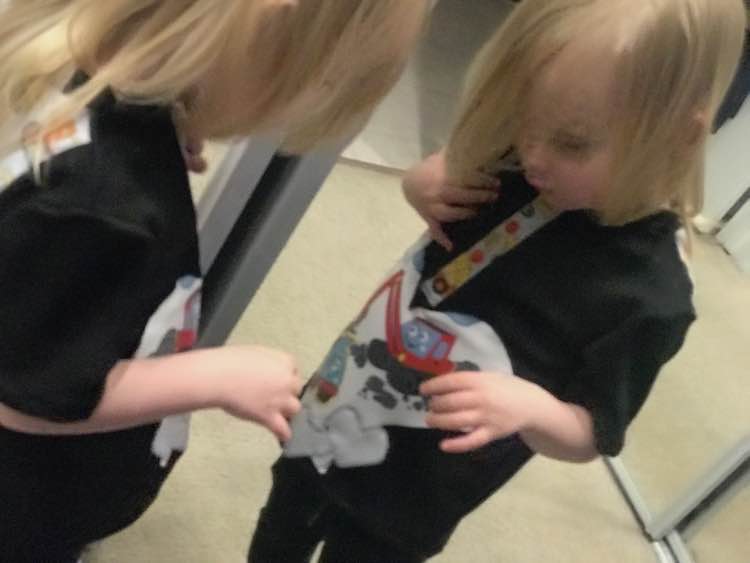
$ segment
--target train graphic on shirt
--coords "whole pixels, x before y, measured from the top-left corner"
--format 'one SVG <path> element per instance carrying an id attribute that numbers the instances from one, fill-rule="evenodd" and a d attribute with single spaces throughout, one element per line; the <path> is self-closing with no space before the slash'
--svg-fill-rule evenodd
<path id="1" fill-rule="evenodd" d="M 169 328 L 162 338 L 161 342 L 152 356 L 160 356 L 187 351 L 193 349 L 197 341 L 201 309 L 201 291 L 200 287 L 193 287 L 182 305 L 182 313 L 180 321 Z M 177 283 L 191 284 L 190 278 L 185 278 L 185 280 Z"/>
<path id="2" fill-rule="evenodd" d="M 202 279 L 193 276 L 187 275 L 177 280 L 174 290 L 164 301 L 149 320 L 142 336 L 141 343 L 135 357 L 157 357 L 190 350 L 194 347 L 198 339 L 201 310 L 201 301 Z"/>
<path id="3" fill-rule="evenodd" d="M 173 290 L 156 310 L 147 323 L 142 336 L 140 345 L 134 356 L 139 358 L 156 357 L 191 350 L 197 342 L 201 308 L 201 297 L 202 281 L 198 276 L 186 275 L 178 279 Z M 174 415 L 163 418 L 152 443 L 152 453 L 159 458 L 162 466 L 166 466 L 173 457 L 174 453 L 184 451 L 187 445 L 189 430 L 189 415 Z"/>
<path id="4" fill-rule="evenodd" d="M 428 379 L 457 371 L 492 371 L 501 376 L 514 372 L 505 347 L 494 329 L 478 317 L 449 310 L 449 305 L 439 310 L 412 302 L 425 269 L 426 248 L 430 240 L 426 234 L 406 253 L 397 266 L 377 288 L 359 314 L 341 335 L 309 382 L 301 398 L 302 408 L 292 421 L 293 438 L 283 446 L 286 457 L 309 457 L 319 472 L 324 473 L 333 465 L 340 467 L 358 467 L 381 463 L 386 457 L 389 446 L 388 427 L 428 428 L 426 415 L 430 407 L 430 398 L 419 394 L 419 386 Z"/>
<path id="5" fill-rule="evenodd" d="M 469 361 L 455 362 L 449 359 L 456 340 L 455 335 L 423 319 L 415 318 L 402 322 L 400 311 L 404 271 L 399 271 L 384 282 L 371 297 L 358 316 L 334 344 L 317 373 L 313 376 L 311 383 L 316 389 L 317 398 L 322 402 L 326 402 L 336 395 L 345 375 L 347 362 L 350 356 L 358 367 L 363 368 L 368 363 L 384 371 L 387 382 L 393 389 L 402 394 L 404 401 L 419 394 L 419 386 L 428 378 L 457 371 L 477 371 L 480 367 Z M 367 343 L 359 343 L 356 339 L 356 327 L 367 314 L 372 303 L 385 294 L 387 299 L 385 313 L 385 340 L 376 338 Z M 374 377 L 367 381 L 365 391 L 371 391 L 387 401 L 395 401 L 385 397 L 380 380 Z"/>

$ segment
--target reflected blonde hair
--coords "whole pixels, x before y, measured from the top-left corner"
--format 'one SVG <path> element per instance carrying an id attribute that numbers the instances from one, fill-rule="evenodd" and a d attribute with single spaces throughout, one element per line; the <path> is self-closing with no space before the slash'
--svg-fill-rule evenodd
<path id="1" fill-rule="evenodd" d="M 75 69 L 85 69 L 91 79 L 52 109 L 45 123 L 49 128 L 77 114 L 100 93 L 110 87 L 116 96 L 132 103 L 177 105 L 183 126 L 193 135 L 204 137 L 225 137 L 280 130 L 287 133 L 287 148 L 302 152 L 325 140 L 352 134 L 396 81 L 410 51 L 419 36 L 428 10 L 426 0 L 11 0 L 0 7 L 0 125 L 34 108 L 46 95 L 68 81 Z M 225 106 L 242 109 L 229 116 Z"/>
<path id="2" fill-rule="evenodd" d="M 686 220 L 700 211 L 703 204 L 705 140 L 734 75 L 741 55 L 747 16 L 742 0 L 524 0 L 479 54 L 468 75 L 463 103 L 446 152 L 450 174 L 460 182 L 472 176 L 476 170 L 501 167 L 499 158 L 513 148 L 519 133 L 520 118 L 529 86 L 542 66 L 573 41 L 591 41 L 592 49 L 601 49 L 603 37 L 610 47 L 619 102 L 611 125 L 615 140 L 614 178 L 604 209 L 597 210 L 603 223 L 615 225 L 629 222 L 668 206 Z"/>

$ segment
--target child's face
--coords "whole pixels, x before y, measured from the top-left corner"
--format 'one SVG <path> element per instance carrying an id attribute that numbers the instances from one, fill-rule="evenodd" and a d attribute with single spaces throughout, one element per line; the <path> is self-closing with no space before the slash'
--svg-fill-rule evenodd
<path id="1" fill-rule="evenodd" d="M 526 107 L 523 116 L 518 146 L 527 181 L 538 189 L 542 196 L 554 207 L 562 211 L 581 209 L 597 209 L 603 206 L 612 179 L 613 145 L 610 123 L 615 103 L 613 73 L 611 69 L 611 59 L 575 43 L 568 46 L 546 64 L 532 82 Z"/>

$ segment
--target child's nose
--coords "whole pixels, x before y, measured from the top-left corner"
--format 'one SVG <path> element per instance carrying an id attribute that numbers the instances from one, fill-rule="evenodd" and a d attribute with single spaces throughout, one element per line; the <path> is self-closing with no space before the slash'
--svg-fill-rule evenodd
<path id="1" fill-rule="evenodd" d="M 547 174 L 548 164 L 548 158 L 543 143 L 533 141 L 529 141 L 524 145 L 522 153 L 522 164 L 527 175 L 539 180 L 543 181 Z"/>

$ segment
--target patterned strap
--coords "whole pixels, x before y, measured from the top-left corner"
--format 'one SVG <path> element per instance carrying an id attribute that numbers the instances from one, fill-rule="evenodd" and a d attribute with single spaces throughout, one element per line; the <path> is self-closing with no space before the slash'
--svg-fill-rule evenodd
<path id="1" fill-rule="evenodd" d="M 495 228 L 482 239 L 441 269 L 431 278 L 424 281 L 421 288 L 429 303 L 434 307 L 451 295 L 467 282 L 482 271 L 497 258 L 509 251 L 554 219 L 559 214 L 543 201 L 540 196 Z"/>

